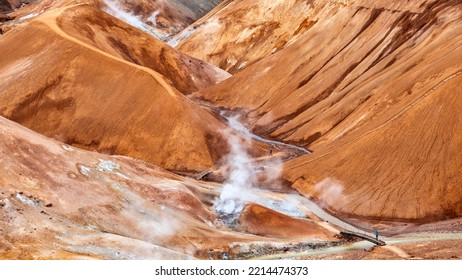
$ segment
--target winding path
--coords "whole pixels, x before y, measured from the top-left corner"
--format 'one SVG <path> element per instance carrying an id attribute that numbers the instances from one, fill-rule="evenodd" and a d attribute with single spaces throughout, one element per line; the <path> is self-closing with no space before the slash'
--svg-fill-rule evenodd
<path id="1" fill-rule="evenodd" d="M 159 85 L 163 87 L 169 95 L 175 98 L 182 98 L 191 102 L 190 100 L 174 90 L 165 80 L 162 75 L 149 68 L 135 64 L 109 54 L 97 48 L 79 40 L 69 35 L 60 28 L 57 23 L 57 19 L 64 11 L 80 5 L 76 5 L 57 9 L 52 13 L 47 13 L 40 16 L 36 20 L 42 22 L 58 35 L 64 39 L 86 48 L 98 54 L 137 69 L 146 73 L 155 79 Z M 279 200 L 293 202 L 294 196 L 299 203 L 297 206 L 305 212 L 311 212 L 322 220 L 320 223 L 327 227 L 333 228 L 325 224 L 326 221 L 343 229 L 355 231 L 360 231 L 359 229 L 329 214 L 315 203 L 307 198 L 288 194 L 277 194 Z M 391 245 L 398 244 L 444 240 L 462 240 L 462 233 L 455 233 L 439 234 L 426 233 L 422 234 L 413 234 L 390 238 L 383 238 L 390 245 L 383 247 L 403 258 L 410 257 L 404 251 Z M 373 246 L 370 242 L 363 241 L 322 249 L 299 252 L 290 252 L 282 254 L 266 255 L 257 257 L 253 259 L 265 259 L 298 258 L 315 255 L 326 254 L 340 253 L 353 250 L 367 249 Z M 384 123 L 369 131 L 351 140 L 328 152 L 305 161 L 299 165 L 316 160 L 333 153 L 347 145 L 381 129 L 404 114 L 450 80 L 462 74 L 462 71 L 457 71 L 434 87 L 420 98 L 411 103 L 397 114 Z M 246 127 L 242 125 L 234 127 L 235 130 L 252 139 L 276 146 L 282 146 L 306 154 L 312 153 L 304 148 L 282 142 L 265 139 L 250 132 Z M 262 191 L 258 194 L 268 198 L 274 197 L 276 194 Z M 232 121 L 231 119 L 222 114 L 228 121 Z"/>
<path id="2" fill-rule="evenodd" d="M 383 248 L 393 252 L 402 258 L 411 258 L 408 254 L 398 247 L 391 245 L 401 244 L 405 244 L 421 242 L 436 241 L 458 240 L 462 240 L 462 233 L 422 233 L 418 234 L 410 234 L 401 236 L 384 238 L 389 245 L 382 247 Z M 358 242 L 352 243 L 339 246 L 300 252 L 291 252 L 279 254 L 266 255 L 250 258 L 254 260 L 264 260 L 287 259 L 295 259 L 312 256 L 327 254 L 336 254 L 356 250 L 368 250 L 375 246 L 367 241 L 360 241 Z"/>
<path id="3" fill-rule="evenodd" d="M 170 85 L 166 82 L 162 75 L 149 68 L 138 65 L 125 60 L 114 56 L 86 43 L 79 40 L 71 36 L 65 32 L 59 27 L 57 23 L 57 19 L 61 16 L 63 12 L 69 9 L 82 5 L 83 4 L 76 4 L 78 5 L 69 6 L 52 10 L 54 11 L 43 14 L 39 17 L 38 16 L 36 20 L 41 22 L 48 26 L 51 30 L 61 37 L 76 44 L 86 48 L 94 52 L 106 57 L 124 64 L 142 71 L 150 75 L 166 90 L 168 94 L 175 98 L 178 98 L 182 96 L 174 91 Z"/>

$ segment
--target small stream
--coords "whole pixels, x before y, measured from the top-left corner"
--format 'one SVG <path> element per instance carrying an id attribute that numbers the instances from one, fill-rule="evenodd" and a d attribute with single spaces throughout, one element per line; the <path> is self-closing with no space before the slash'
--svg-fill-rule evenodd
<path id="1" fill-rule="evenodd" d="M 251 191 L 262 199 L 255 202 L 272 209 L 290 216 L 299 218 L 305 216 L 308 211 L 312 213 L 324 221 L 326 221 L 343 229 L 356 232 L 367 233 L 333 216 L 324 210 L 314 202 L 307 198 L 300 195 L 275 193 L 259 189 L 255 189 Z M 308 150 L 294 145 L 272 140 L 268 140 L 254 134 L 240 122 L 238 116 L 229 116 L 228 112 L 220 110 L 220 115 L 227 119 L 230 128 L 249 139 L 253 139 L 262 142 L 281 147 L 285 147 L 289 149 L 294 149 L 306 155 L 312 152 Z"/>
<path id="2" fill-rule="evenodd" d="M 239 133 L 250 139 L 252 139 L 269 144 L 276 147 L 284 147 L 290 149 L 296 150 L 304 154 L 311 154 L 311 151 L 302 147 L 278 141 L 265 139 L 253 133 L 239 121 L 239 116 L 227 116 L 228 112 L 220 110 L 220 115 L 228 120 L 229 126 L 230 128 Z"/>
<path id="3" fill-rule="evenodd" d="M 296 194 L 279 193 L 257 188 L 247 188 L 246 191 L 250 192 L 254 200 L 245 202 L 254 202 L 292 217 L 299 218 L 307 218 L 307 214 L 310 212 L 322 220 L 338 227 L 341 229 L 373 236 L 372 232 L 366 232 L 332 215 L 323 209 L 313 201 L 306 197 Z M 291 252 L 276 254 L 258 256 L 253 259 L 268 259 L 297 258 L 323 254 L 333 254 L 356 250 L 366 250 L 370 249 L 376 245 L 368 241 L 362 241 L 336 246 L 299 252 Z M 238 116 L 230 116 L 226 111 L 220 110 L 220 115 L 228 120 L 229 127 L 235 132 L 247 138 L 269 144 L 276 148 L 285 148 L 290 151 L 296 151 L 291 157 L 297 157 L 301 154 L 310 154 L 311 151 L 294 145 L 272 140 L 268 140 L 254 134 L 240 122 Z M 385 237 L 381 238 L 389 245 L 407 243 L 446 240 L 462 240 L 462 233 L 418 233 L 392 237 Z M 215 110 L 219 109 L 210 107 Z"/>
<path id="4" fill-rule="evenodd" d="M 240 195 L 235 199 L 242 199 L 244 203 L 253 202 L 259 204 L 286 215 L 297 218 L 306 218 L 310 212 L 322 220 L 343 229 L 355 232 L 367 233 L 333 216 L 324 210 L 310 199 L 299 194 L 291 194 L 274 192 L 259 188 L 252 188 L 252 186 L 240 186 L 236 186 L 240 191 Z M 253 133 L 239 121 L 239 116 L 233 115 L 229 112 L 215 108 L 209 107 L 213 110 L 217 110 L 221 116 L 228 121 L 228 127 L 237 134 L 242 136 L 249 140 L 252 139 L 269 144 L 274 147 L 281 148 L 286 152 L 291 152 L 293 158 L 303 154 L 308 154 L 312 152 L 304 148 L 278 141 L 270 140 L 265 139 Z M 235 169 L 241 170 L 249 168 L 253 170 L 238 175 L 243 176 L 243 175 L 252 177 L 256 170 L 257 166 L 250 165 L 247 161 L 245 168 L 239 166 Z M 227 164 L 234 165 L 240 164 L 234 161 Z M 275 160 L 274 165 L 278 165 L 281 163 Z M 245 148 L 239 148 L 240 151 L 245 151 Z M 240 144 L 233 143 L 235 146 Z M 247 157 L 251 155 L 245 155 Z M 245 199 L 246 197 L 251 199 Z"/>

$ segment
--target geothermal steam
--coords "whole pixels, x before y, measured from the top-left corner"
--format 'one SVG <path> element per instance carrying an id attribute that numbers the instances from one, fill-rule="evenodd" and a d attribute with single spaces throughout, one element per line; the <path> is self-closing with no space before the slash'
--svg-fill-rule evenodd
<path id="1" fill-rule="evenodd" d="M 338 181 L 331 178 L 326 178 L 315 185 L 314 187 L 316 191 L 319 195 L 319 198 L 324 205 L 329 205 L 331 206 L 347 199 L 343 194 L 343 190 L 344 188 L 342 183 Z"/>
<path id="2" fill-rule="evenodd" d="M 215 202 L 215 207 L 218 212 L 226 214 L 235 214 L 241 212 L 244 206 L 244 202 L 254 200 L 255 198 L 247 189 L 254 185 L 255 179 L 254 168 L 251 161 L 251 158 L 244 148 L 247 145 L 248 139 L 242 139 L 232 132 L 227 130 L 226 134 L 228 138 L 228 143 L 231 149 L 229 154 L 226 159 L 226 163 L 231 167 L 230 173 L 227 180 L 223 186 L 222 192 L 219 200 Z"/>
<path id="3" fill-rule="evenodd" d="M 228 144 L 230 147 L 230 153 L 226 156 L 224 165 L 230 167 L 228 174 L 224 174 L 228 178 L 225 182 L 220 197 L 216 200 L 214 205 L 217 212 L 223 214 L 237 214 L 242 211 L 246 203 L 251 202 L 262 204 L 268 204 L 254 191 L 256 187 L 269 187 L 269 184 L 277 185 L 280 172 L 280 164 L 279 159 L 270 159 L 263 161 L 257 166 L 251 156 L 248 154 L 247 149 L 251 143 L 250 140 L 253 136 L 239 121 L 239 117 L 228 118 L 230 128 L 222 132 L 228 140 Z M 264 186 L 259 185 L 257 178 L 257 172 L 265 172 Z"/>

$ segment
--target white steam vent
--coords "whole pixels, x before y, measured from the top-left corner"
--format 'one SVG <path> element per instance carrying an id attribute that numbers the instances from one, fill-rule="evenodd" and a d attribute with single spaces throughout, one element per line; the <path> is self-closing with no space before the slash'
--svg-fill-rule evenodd
<path id="1" fill-rule="evenodd" d="M 257 172 L 265 172 L 264 176 L 268 179 L 264 181 L 265 187 L 270 187 L 271 184 L 279 184 L 278 180 L 280 172 L 280 159 L 275 157 L 259 161 L 259 164 L 248 154 L 247 149 L 250 145 L 253 135 L 239 121 L 239 117 L 228 117 L 230 129 L 222 131 L 223 135 L 228 139 L 228 144 L 230 147 L 230 152 L 225 158 L 224 166 L 229 166 L 228 173 L 224 174 L 227 179 L 224 184 L 220 197 L 216 200 L 214 205 L 217 212 L 221 214 L 239 214 L 243 209 L 246 203 L 251 202 L 266 205 L 270 204 L 270 201 L 266 202 L 255 189 L 258 185 L 257 176 Z M 261 171 L 265 169 L 268 171 Z"/>

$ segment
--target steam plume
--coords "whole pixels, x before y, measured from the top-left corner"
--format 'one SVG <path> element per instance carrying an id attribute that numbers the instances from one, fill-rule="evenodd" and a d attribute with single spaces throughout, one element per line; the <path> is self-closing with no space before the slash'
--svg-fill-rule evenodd
<path id="1" fill-rule="evenodd" d="M 215 208 L 217 212 L 224 214 L 237 214 L 242 211 L 246 203 L 251 202 L 267 205 L 254 189 L 258 187 L 263 187 L 267 188 L 270 184 L 277 184 L 277 179 L 279 178 L 280 170 L 279 160 L 269 159 L 263 160 L 257 165 L 254 160 L 247 151 L 253 136 L 239 121 L 239 117 L 228 117 L 230 128 L 222 132 L 228 140 L 228 144 L 230 147 L 230 152 L 225 159 L 225 165 L 230 167 L 229 173 L 224 175 L 228 178 L 225 182 L 219 199 L 215 203 Z M 259 175 L 264 172 L 265 181 L 257 180 L 257 175 Z M 262 170 L 270 166 L 267 170 Z M 266 184 L 263 186 L 259 184 Z"/>
<path id="2" fill-rule="evenodd" d="M 314 186 L 315 190 L 319 193 L 319 197 L 322 203 L 326 204 L 327 205 L 334 205 L 340 202 L 345 200 L 346 198 L 343 193 L 344 188 L 342 183 L 338 181 L 331 178 L 325 178 L 325 179 L 321 181 Z"/>

